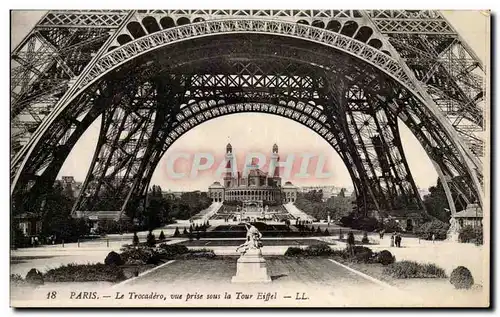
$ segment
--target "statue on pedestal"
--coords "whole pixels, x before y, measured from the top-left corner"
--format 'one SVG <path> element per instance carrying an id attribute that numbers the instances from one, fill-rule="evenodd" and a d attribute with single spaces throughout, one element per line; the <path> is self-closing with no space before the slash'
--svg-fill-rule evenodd
<path id="1" fill-rule="evenodd" d="M 261 241 L 262 235 L 258 229 L 254 226 L 248 223 L 244 223 L 245 227 L 247 231 L 246 237 L 246 241 L 235 250 L 243 255 L 250 249 L 259 249 L 263 246 Z"/>
<path id="2" fill-rule="evenodd" d="M 267 273 L 266 263 L 262 255 L 261 249 L 263 245 L 261 241 L 262 235 L 257 228 L 249 223 L 244 223 L 247 232 L 246 237 L 246 241 L 235 250 L 241 254 L 241 255 L 237 262 L 237 270 L 236 275 L 232 277 L 232 282 L 237 283 L 248 283 L 257 282 L 266 283 L 271 282 L 271 279 Z"/>

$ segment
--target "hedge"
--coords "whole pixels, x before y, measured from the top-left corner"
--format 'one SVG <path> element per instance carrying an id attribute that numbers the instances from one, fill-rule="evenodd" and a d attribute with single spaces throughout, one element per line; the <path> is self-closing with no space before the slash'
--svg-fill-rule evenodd
<path id="1" fill-rule="evenodd" d="M 395 262 L 395 258 L 390 251 L 384 250 L 383 250 L 376 255 L 376 260 L 377 262 L 382 264 L 383 265 L 389 265 Z"/>
<path id="2" fill-rule="evenodd" d="M 95 264 L 86 264 L 82 265 L 72 264 L 65 265 L 51 270 L 44 274 L 44 280 L 48 282 L 77 282 L 100 281 L 118 282 L 126 279 L 122 269 L 120 267 L 113 265 L 107 265 L 100 263 Z"/>
<path id="3" fill-rule="evenodd" d="M 396 262 L 384 268 L 383 273 L 390 276 L 394 278 L 402 279 L 411 278 L 446 278 L 445 270 L 433 264 L 422 264 L 412 261 L 399 261 L 401 262 Z"/>
<path id="4" fill-rule="evenodd" d="M 304 249 L 296 247 L 289 247 L 286 251 L 284 255 L 287 256 L 291 257 L 300 256 L 327 256 L 332 255 L 333 251 L 328 244 L 323 243 L 319 243 L 317 244 L 310 245 Z"/>
<path id="5" fill-rule="evenodd" d="M 427 240 L 431 240 L 434 233 L 436 240 L 444 240 L 447 236 L 447 232 L 449 228 L 449 225 L 441 221 L 437 220 L 432 220 L 434 221 L 427 222 L 416 228 L 416 234 L 421 238 Z"/>
<path id="6" fill-rule="evenodd" d="M 477 245 L 482 245 L 483 243 L 483 231 L 482 227 L 465 226 L 460 230 L 459 235 L 459 241 L 462 243 L 474 243 Z"/>

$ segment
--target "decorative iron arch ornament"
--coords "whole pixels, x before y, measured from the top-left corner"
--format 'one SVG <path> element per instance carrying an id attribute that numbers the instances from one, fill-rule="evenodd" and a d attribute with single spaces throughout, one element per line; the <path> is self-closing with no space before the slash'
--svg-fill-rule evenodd
<path id="1" fill-rule="evenodd" d="M 186 89 L 179 84 L 184 79 L 181 72 L 170 78 L 157 79 L 154 69 L 143 68 L 137 76 L 156 78 L 154 84 L 146 84 L 140 80 L 130 82 L 126 86 L 106 81 L 108 76 L 123 66 L 139 61 L 149 64 L 141 59 L 145 55 L 180 44 L 218 36 L 234 36 L 244 34 L 251 36 L 272 36 L 325 47 L 349 56 L 362 65 L 367 65 L 392 80 L 393 96 L 389 98 L 368 92 L 356 94 L 356 86 L 344 87 L 345 81 L 324 83 L 325 89 L 338 92 L 329 100 L 349 110 L 351 98 L 364 98 L 365 105 L 372 103 L 385 110 L 383 115 L 374 110 L 363 122 L 383 127 L 389 126 L 391 131 L 387 141 L 382 136 L 373 143 L 383 147 L 392 142 L 400 146 L 396 118 L 402 119 L 415 134 L 427 152 L 449 176 L 465 176 L 470 184 L 460 183 L 454 184 L 465 192 L 467 188 L 472 194 L 466 199 L 482 201 L 482 191 L 481 184 L 482 166 L 432 100 L 419 84 L 415 76 L 398 57 L 395 51 L 384 52 L 354 38 L 322 28 L 286 21 L 258 18 L 231 18 L 218 20 L 208 20 L 161 30 L 143 36 L 115 48 L 109 52 L 102 50 L 98 57 L 90 63 L 51 112 L 37 128 L 29 142 L 13 159 L 12 184 L 12 194 L 23 193 L 33 188 L 33 197 L 52 181 L 65 158 L 78 138 L 93 120 L 102 114 L 103 122 L 98 149 L 108 145 L 107 133 L 112 130 L 136 125 L 141 133 L 139 138 L 152 146 L 172 133 L 159 126 L 158 116 L 170 116 L 159 108 L 157 114 L 145 109 L 133 109 L 134 119 L 126 109 L 130 108 L 139 95 L 159 103 L 168 102 L 174 107 L 179 107 Z M 347 111 L 349 118 L 337 119 L 344 131 L 354 130 L 360 143 L 348 138 L 345 142 L 349 163 L 358 167 L 349 172 L 363 180 L 357 185 L 360 191 L 369 189 L 375 204 L 383 197 L 404 193 L 410 197 L 415 196 L 415 188 L 412 178 L 409 185 L 401 185 L 399 174 L 393 175 L 397 181 L 385 188 L 380 184 L 368 184 L 378 176 L 377 164 L 361 164 L 370 155 L 364 145 L 363 130 L 355 113 Z M 98 186 L 110 186 L 126 199 L 121 210 L 126 209 L 130 199 L 141 194 L 150 179 L 137 177 L 130 189 L 123 182 L 116 187 L 106 183 L 105 175 L 110 165 L 123 166 L 130 163 L 125 174 L 130 176 L 133 170 L 131 156 L 126 160 L 112 161 L 112 157 L 105 158 L 105 165 L 96 164 L 100 158 L 97 150 L 92 165 L 101 168 L 102 179 L 97 180 Z M 397 166 L 405 170 L 404 177 L 411 177 L 404 157 L 398 163 L 392 156 L 385 159 L 389 161 L 387 168 L 394 172 Z M 40 156 L 37 150 L 49 139 L 55 151 Z M 157 161 L 162 152 L 146 149 L 143 158 L 154 156 Z M 152 167 L 142 164 L 139 170 L 147 175 L 152 175 Z M 170 117 L 161 123 L 174 130 L 175 120 Z M 203 78 L 203 74 L 190 74 L 189 80 Z M 435 125 L 435 130 L 418 131 L 427 125 Z M 320 63 L 313 66 L 317 69 L 322 67 L 327 73 L 332 71 Z M 252 96 L 242 96 L 237 93 L 236 97 L 252 102 Z M 89 173 L 85 183 L 90 186 L 94 174 Z M 87 199 L 83 190 L 78 202 Z M 441 145 L 449 150 L 445 153 L 439 153 Z M 116 127 L 116 117 L 123 122 L 120 127 Z M 137 155 L 142 150 L 135 146 L 133 154 Z M 68 117 L 68 110 L 74 110 L 73 117 Z M 128 94 L 125 87 L 134 93 Z M 112 146 L 117 146 L 118 140 Z"/>

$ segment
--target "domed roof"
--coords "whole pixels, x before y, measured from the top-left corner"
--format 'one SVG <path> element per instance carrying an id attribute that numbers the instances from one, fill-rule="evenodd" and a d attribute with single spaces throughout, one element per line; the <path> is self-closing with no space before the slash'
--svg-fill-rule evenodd
<path id="1" fill-rule="evenodd" d="M 210 184 L 209 189 L 223 188 L 223 186 L 219 183 L 221 182 L 216 182 L 218 181 L 214 182 L 211 186 Z"/>
<path id="2" fill-rule="evenodd" d="M 282 186 L 285 188 L 296 188 L 295 184 L 294 186 L 290 181 L 288 181 Z"/>

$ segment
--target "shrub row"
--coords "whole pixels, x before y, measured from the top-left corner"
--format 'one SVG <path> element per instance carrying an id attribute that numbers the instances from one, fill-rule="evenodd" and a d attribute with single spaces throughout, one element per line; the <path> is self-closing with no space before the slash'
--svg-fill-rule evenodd
<path id="1" fill-rule="evenodd" d="M 308 231 L 297 232 L 291 231 L 276 231 L 260 231 L 264 237 L 305 237 L 320 236 L 315 230 L 314 232 Z M 203 232 L 201 238 L 246 238 L 246 231 L 234 231 L 211 231 Z M 330 232 L 327 233 L 323 232 L 322 236 L 329 236 L 334 234 Z"/>
<path id="2" fill-rule="evenodd" d="M 449 225 L 441 221 L 437 220 L 432 220 L 434 221 L 427 222 L 423 224 L 416 228 L 416 233 L 421 239 L 430 240 L 431 241 L 433 234 L 436 240 L 444 240 L 447 236 L 447 232 L 449 228 Z"/>
<path id="3" fill-rule="evenodd" d="M 43 280 L 47 282 L 77 282 L 100 281 L 118 282 L 124 280 L 125 276 L 122 269 L 114 265 L 107 265 L 100 263 L 95 264 L 88 264 L 80 265 L 72 264 L 64 265 L 55 269 L 51 269 L 43 275 Z"/>
<path id="4" fill-rule="evenodd" d="M 459 241 L 462 243 L 474 243 L 477 245 L 482 245 L 483 243 L 483 231 L 482 227 L 465 226 L 460 230 L 459 235 Z"/>
<path id="5" fill-rule="evenodd" d="M 160 244 L 157 248 L 133 246 L 127 245 L 122 248 L 122 253 L 110 252 L 105 260 L 105 264 L 110 265 L 115 265 L 119 266 L 124 264 L 131 265 L 135 265 L 152 264 L 156 265 L 162 261 L 171 259 L 185 255 L 186 258 L 211 258 L 215 257 L 215 253 L 211 250 L 206 249 L 190 250 L 184 245 L 176 244 Z"/>
<path id="6" fill-rule="evenodd" d="M 289 247 L 286 251 L 284 255 L 287 256 L 291 257 L 314 256 L 329 256 L 333 254 L 334 250 L 332 250 L 328 244 L 323 243 L 319 243 L 317 244 L 310 245 L 305 248 L 305 249 L 297 247 Z"/>
<path id="7" fill-rule="evenodd" d="M 384 269 L 383 273 L 394 278 L 402 279 L 411 278 L 446 278 L 445 270 L 434 264 L 422 264 L 412 261 L 399 261 L 401 262 L 396 262 L 388 266 Z"/>
<path id="8" fill-rule="evenodd" d="M 373 252 L 370 248 L 362 246 L 356 246 L 342 250 L 337 250 L 331 249 L 329 245 L 325 244 L 313 244 L 304 249 L 296 247 L 290 247 L 285 251 L 285 256 L 291 257 L 314 256 L 337 256 L 351 261 L 365 263 L 380 263 L 384 265 L 388 265 L 395 262 L 395 258 L 389 251 L 385 250 L 378 252 Z"/>

